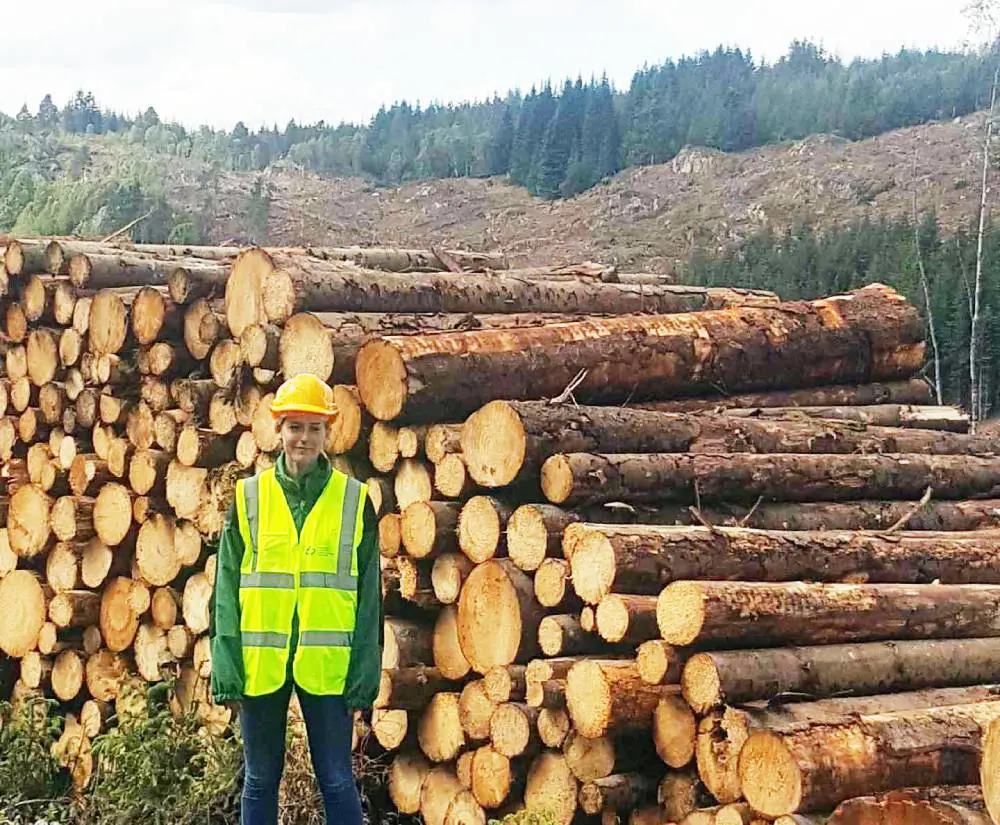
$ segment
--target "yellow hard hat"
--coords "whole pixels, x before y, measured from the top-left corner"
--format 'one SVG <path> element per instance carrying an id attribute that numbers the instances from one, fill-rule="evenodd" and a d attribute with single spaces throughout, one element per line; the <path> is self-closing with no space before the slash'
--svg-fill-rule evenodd
<path id="1" fill-rule="evenodd" d="M 332 388 L 313 374 L 303 373 L 286 380 L 278 389 L 270 407 L 272 416 L 276 419 L 285 415 L 298 413 L 305 414 L 323 415 L 331 418 L 337 415 Z"/>

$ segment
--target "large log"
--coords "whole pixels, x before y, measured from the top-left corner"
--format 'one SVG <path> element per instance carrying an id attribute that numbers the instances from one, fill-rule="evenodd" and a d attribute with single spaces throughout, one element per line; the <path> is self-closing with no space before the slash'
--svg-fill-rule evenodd
<path id="1" fill-rule="evenodd" d="M 738 417 L 729 415 L 662 413 L 617 407 L 595 407 L 539 402 L 492 401 L 468 418 L 462 429 L 462 454 L 472 478 L 483 487 L 499 487 L 535 479 L 547 457 L 560 453 L 837 453 L 906 453 L 992 455 L 1000 453 L 1000 440 L 912 429 L 874 427 L 846 422 L 820 421 L 802 416 L 776 420 Z"/>
<path id="2" fill-rule="evenodd" d="M 43 587 L 34 573 L 26 570 L 16 570 L 6 575 L 0 582 L 0 604 L 4 605 L 0 613 L 0 651 L 15 658 L 20 658 L 35 647 L 47 614 L 47 600 L 51 595 L 51 591 Z"/>
<path id="3" fill-rule="evenodd" d="M 732 409 L 783 408 L 796 407 L 848 407 L 890 404 L 923 405 L 930 404 L 933 399 L 932 386 L 920 377 L 903 381 L 867 384 L 821 386 L 812 388 L 729 395 L 715 395 L 697 398 L 688 398 L 659 402 L 657 406 L 663 411 L 682 413 L 694 413 Z"/>
<path id="4" fill-rule="evenodd" d="M 1000 635 L 1000 587 L 991 585 L 821 584 L 798 583 L 700 582 L 680 581 L 669 585 L 660 593 L 657 616 L 662 638 L 670 644 L 745 647 L 790 644 L 820 644 L 895 639 L 912 640 L 919 639 L 992 637 Z"/>
<path id="5" fill-rule="evenodd" d="M 886 534 L 843 531 L 793 532 L 721 527 L 680 527 L 593 525 L 576 524 L 570 536 L 574 545 L 570 562 L 574 590 L 588 603 L 597 604 L 611 592 L 654 595 L 673 580 L 702 580 L 779 581 L 854 581 L 911 583 L 1000 584 L 1000 532 L 939 533 L 935 532 Z"/>
<path id="6" fill-rule="evenodd" d="M 508 560 L 493 560 L 476 566 L 466 581 L 459 600 L 458 613 L 458 631 L 462 651 L 475 672 L 484 674 L 494 667 L 527 661 L 538 650 L 537 631 L 542 615 L 542 607 L 534 600 L 534 590 L 531 580 Z"/>
<path id="7" fill-rule="evenodd" d="M 510 331 L 455 333 L 433 336 L 388 337 L 368 343 L 357 353 L 357 384 L 366 407 L 379 419 L 458 418 L 497 398 L 527 400 L 557 397 L 572 384 L 574 397 L 583 404 L 652 400 L 721 387 L 735 390 L 798 386 L 907 377 L 922 365 L 923 356 L 923 323 L 915 309 L 893 290 L 876 284 L 851 294 L 809 303 L 801 302 L 769 306 L 745 306 L 716 311 L 668 316 L 634 316 Z"/>
<path id="8" fill-rule="evenodd" d="M 689 503 L 727 501 L 752 502 L 759 498 L 784 501 L 844 501 L 866 499 L 920 499 L 929 487 L 933 497 L 946 499 L 987 498 L 1000 496 L 1000 458 L 941 455 L 763 455 L 743 453 L 710 455 L 674 454 L 603 455 L 576 453 L 552 456 L 543 465 L 541 485 L 545 495 L 551 503 L 572 505 L 620 501 L 635 502 L 676 501 Z"/>
<path id="9" fill-rule="evenodd" d="M 752 807 L 767 817 L 822 810 L 850 798 L 900 788 L 940 785 L 968 785 L 978 781 L 980 749 L 985 728 L 1000 715 L 1000 702 L 992 702 L 909 711 L 864 715 L 849 723 L 808 726 L 798 732 L 781 735 L 766 731 L 753 732 L 740 753 L 739 770 L 742 789 Z"/>
<path id="10" fill-rule="evenodd" d="M 973 704 L 996 699 L 996 687 L 974 687 L 916 691 L 865 697 L 850 697 L 827 699 L 811 702 L 791 702 L 784 704 L 765 702 L 750 703 L 739 709 L 730 707 L 716 711 L 702 718 L 699 724 L 697 747 L 697 761 L 699 773 L 706 786 L 719 802 L 730 803 L 739 800 L 744 794 L 740 779 L 739 756 L 746 742 L 754 731 L 767 731 L 780 735 L 791 735 L 816 726 L 848 725 L 861 716 Z"/>
<path id="11" fill-rule="evenodd" d="M 744 651 L 699 652 L 686 661 L 681 681 L 684 697 L 698 714 L 704 714 L 724 704 L 732 705 L 789 694 L 801 694 L 819 698 L 847 693 L 862 695 L 939 687 L 969 685 L 991 682 L 1000 671 L 1000 638 L 973 638 L 840 644 Z"/>
<path id="12" fill-rule="evenodd" d="M 267 321 L 281 324 L 297 311 L 415 312 L 436 313 L 441 312 L 498 313 L 532 311 L 561 313 L 684 312 L 756 301 L 774 301 L 771 293 L 692 287 L 620 285 L 530 281 L 499 276 L 488 278 L 470 275 L 401 275 L 374 271 L 339 262 L 251 249 L 238 255 L 226 287 L 226 315 L 232 334 L 238 336 L 247 325 Z"/>
<path id="13" fill-rule="evenodd" d="M 816 502 L 810 503 L 756 502 L 752 505 L 722 502 L 699 510 L 682 504 L 627 505 L 615 502 L 570 510 L 547 504 L 524 504 L 515 511 L 508 522 L 506 535 L 508 555 L 522 570 L 535 571 L 547 557 L 563 557 L 565 543 L 579 534 L 577 526 L 567 533 L 567 528 L 581 523 L 686 526 L 705 524 L 771 530 L 810 531 L 837 530 L 895 530 L 958 532 L 1000 527 L 1000 500 L 973 500 L 969 501 L 930 501 L 917 508 L 912 502 L 864 501 L 838 503 Z"/>

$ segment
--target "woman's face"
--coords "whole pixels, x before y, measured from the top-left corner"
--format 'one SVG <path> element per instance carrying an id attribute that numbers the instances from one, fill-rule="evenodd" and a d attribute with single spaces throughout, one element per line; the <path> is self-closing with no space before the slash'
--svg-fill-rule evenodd
<path id="1" fill-rule="evenodd" d="M 300 467 L 305 468 L 318 458 L 325 445 L 327 418 L 319 415 L 298 414 L 283 417 L 280 432 L 284 453 Z"/>

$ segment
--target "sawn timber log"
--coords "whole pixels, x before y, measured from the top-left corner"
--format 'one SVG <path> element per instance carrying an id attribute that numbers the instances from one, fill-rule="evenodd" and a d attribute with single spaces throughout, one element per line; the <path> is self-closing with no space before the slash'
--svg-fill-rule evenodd
<path id="1" fill-rule="evenodd" d="M 739 772 L 742 789 L 753 809 L 769 817 L 827 809 L 846 799 L 899 788 L 941 785 L 968 785 L 978 781 L 981 743 L 988 725 L 1000 716 L 1000 702 L 990 702 L 861 716 L 849 724 L 815 725 L 785 736 L 766 731 L 753 732 L 740 753 Z"/>
<path id="2" fill-rule="evenodd" d="M 901 583 L 1000 584 L 1000 531 L 980 531 L 965 533 L 917 533 L 882 535 L 875 533 L 843 531 L 790 532 L 721 527 L 681 527 L 590 525 L 576 524 L 571 531 L 572 552 L 563 554 L 570 559 L 572 581 L 579 597 L 594 605 L 611 592 L 654 595 L 674 580 L 803 581 L 855 581 Z"/>
<path id="3" fill-rule="evenodd" d="M 662 639 L 676 646 L 697 645 L 705 647 L 763 647 L 792 644 L 809 645 L 897 639 L 971 638 L 1000 636 L 1000 585 L 892 584 L 834 584 L 698 581 L 678 581 L 667 586 L 658 596 L 657 619 Z"/>
<path id="4" fill-rule="evenodd" d="M 347 263 L 249 248 L 236 257 L 226 289 L 226 315 L 232 334 L 237 337 L 248 324 L 265 322 L 280 323 L 300 311 L 464 312 L 477 313 L 538 311 L 604 314 L 634 312 L 686 312 L 739 304 L 749 301 L 774 302 L 772 293 L 711 288 L 617 284 L 589 284 L 567 281 L 546 282 L 512 278 L 454 274 L 395 274 L 366 269 Z"/>
<path id="5" fill-rule="evenodd" d="M 819 698 L 842 694 L 863 695 L 990 683 L 1000 674 L 1000 638 L 973 638 L 840 644 L 739 651 L 702 652 L 691 656 L 685 664 L 681 679 L 683 695 L 696 713 L 702 715 L 717 707 L 773 698 L 785 694 L 801 694 Z"/>
<path id="6" fill-rule="evenodd" d="M 429 336 L 389 337 L 366 344 L 356 356 L 357 384 L 366 407 L 379 419 L 460 418 L 495 399 L 534 400 L 557 397 L 572 385 L 574 399 L 582 403 L 613 403 L 661 399 L 724 387 L 734 390 L 761 390 L 842 382 L 902 379 L 912 375 L 923 363 L 923 324 L 917 311 L 892 289 L 876 284 L 845 296 L 810 302 L 736 306 L 721 310 L 673 315 L 632 316 L 511 331 L 486 331 Z"/>
<path id="7" fill-rule="evenodd" d="M 516 402 L 498 400 L 487 404 L 467 419 L 462 429 L 462 454 L 471 477 L 481 486 L 499 487 L 536 478 L 545 459 L 557 453 L 799 453 L 804 454 L 899 453 L 993 455 L 1000 453 L 1000 440 L 914 429 L 871 427 L 850 422 L 822 421 L 804 417 L 764 420 L 719 414 L 662 413 L 636 409 L 555 404 L 540 401 Z"/>
<path id="8" fill-rule="evenodd" d="M 551 503 L 574 505 L 620 501 L 636 503 L 660 501 L 701 502 L 738 501 L 752 503 L 758 499 L 784 501 L 844 501 L 868 499 L 891 499 L 919 500 L 929 487 L 934 499 L 992 498 L 1000 496 L 1000 458 L 917 455 L 689 454 L 602 455 L 577 453 L 551 456 L 543 465 L 541 483 L 545 496 Z"/>

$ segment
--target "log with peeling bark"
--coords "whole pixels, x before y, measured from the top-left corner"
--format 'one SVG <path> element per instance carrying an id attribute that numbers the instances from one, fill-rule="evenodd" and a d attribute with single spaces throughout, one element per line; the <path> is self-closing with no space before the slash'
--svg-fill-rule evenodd
<path id="1" fill-rule="evenodd" d="M 729 417 L 765 420 L 776 419 L 820 419 L 868 426 L 964 433 L 970 430 L 970 420 L 966 414 L 955 407 L 943 406 L 919 406 L 886 404 L 863 407 L 814 407 L 774 408 L 755 410 L 728 410 L 724 413 Z M 640 405 L 646 409 L 659 410 L 659 404 Z"/>
<path id="2" fill-rule="evenodd" d="M 678 527 L 590 525 L 576 524 L 572 533 L 571 573 L 575 591 L 588 603 L 597 604 L 612 592 L 652 595 L 674 580 L 809 581 L 852 581 L 909 583 L 1000 584 L 1000 561 L 995 557 L 1000 532 L 976 531 L 965 533 L 897 533 L 768 531 L 723 527 Z"/>
<path id="3" fill-rule="evenodd" d="M 990 585 L 824 584 L 678 581 L 665 587 L 659 597 L 657 616 L 662 638 L 671 644 L 745 647 L 784 644 L 816 644 L 896 639 L 971 638 L 1000 636 L 1000 587 Z"/>
<path id="4" fill-rule="evenodd" d="M 766 816 L 780 816 L 826 809 L 846 799 L 899 788 L 956 784 L 973 784 L 978 780 L 980 752 L 984 731 L 994 719 L 1000 718 L 1000 702 L 989 702 L 858 716 L 853 722 L 830 725 L 810 725 L 797 732 L 785 734 L 762 731 L 751 734 L 739 756 L 739 779 L 750 806 Z"/>
<path id="5" fill-rule="evenodd" d="M 409 312 L 428 313 L 453 312 L 483 313 L 532 311 L 564 313 L 683 312 L 750 302 L 775 301 L 772 293 L 691 287 L 621 285 L 530 281 L 502 277 L 488 278 L 472 275 L 402 275 L 378 272 L 339 262 L 251 249 L 238 254 L 226 286 L 226 313 L 231 332 L 238 336 L 247 325 L 267 320 L 279 324 L 301 311 Z"/>
<path id="6" fill-rule="evenodd" d="M 904 453 L 994 455 L 1000 452 L 1000 440 L 901 428 L 867 426 L 850 422 L 819 421 L 803 416 L 773 419 L 725 415 L 666 413 L 616 407 L 592 407 L 541 402 L 493 401 L 468 418 L 462 428 L 461 452 L 474 481 L 485 487 L 501 487 L 536 478 L 545 460 L 556 453 L 680 453 Z"/>
<path id="7" fill-rule="evenodd" d="M 390 708 L 406 710 L 421 710 L 427 706 L 435 694 L 454 688 L 456 683 L 446 678 L 437 669 L 421 666 L 382 670 L 379 691 L 374 704 L 375 708 Z"/>
<path id="8" fill-rule="evenodd" d="M 914 825 L 991 825 L 992 821 L 985 805 L 983 791 L 980 787 L 960 785 L 898 790 L 874 796 L 859 797 L 842 802 L 827 821 L 831 825 L 876 825 L 903 820 Z M 795 820 L 786 825 L 798 825 L 808 817 L 801 815 L 792 815 L 776 820 L 781 825 L 787 824 L 782 820 Z"/>
<path id="9" fill-rule="evenodd" d="M 386 337 L 365 345 L 358 353 L 356 367 L 358 387 L 367 408 L 380 420 L 460 417 L 497 398 L 526 400 L 557 397 L 572 384 L 574 397 L 584 403 L 608 403 L 661 398 L 721 386 L 734 389 L 774 388 L 779 380 L 782 386 L 805 386 L 840 381 L 908 377 L 923 361 L 923 325 L 915 309 L 893 290 L 877 285 L 843 296 L 807 303 L 739 307 L 726 310 L 669 316 L 637 316 L 519 330 L 454 333 L 435 336 Z M 779 326 L 784 332 L 779 341 L 764 335 L 762 329 Z"/>
<path id="10" fill-rule="evenodd" d="M 926 405 L 933 402 L 933 390 L 930 384 L 922 378 L 913 378 L 902 381 L 865 384 L 831 385 L 808 388 L 728 395 L 715 395 L 658 402 L 658 408 L 665 412 L 694 413 L 732 409 L 785 408 L 798 407 L 849 407 L 891 404 L 912 405 Z"/>
<path id="11" fill-rule="evenodd" d="M 620 501 L 638 503 L 660 501 L 686 502 L 753 501 L 759 498 L 784 501 L 846 501 L 877 498 L 919 500 L 930 487 L 932 497 L 945 499 L 990 498 L 1000 494 L 1000 458 L 941 455 L 785 455 L 731 454 L 706 455 L 660 454 L 604 455 L 579 453 L 551 456 L 542 467 L 542 490 L 551 503 L 570 506 Z"/>
<path id="12" fill-rule="evenodd" d="M 841 644 L 781 648 L 753 651 L 698 652 L 686 661 L 681 682 L 684 696 L 697 713 L 704 714 L 717 707 L 790 694 L 802 694 L 818 698 L 850 692 L 855 695 L 873 694 L 938 687 L 968 685 L 991 682 L 1000 671 L 1000 638 L 974 638 Z"/>

